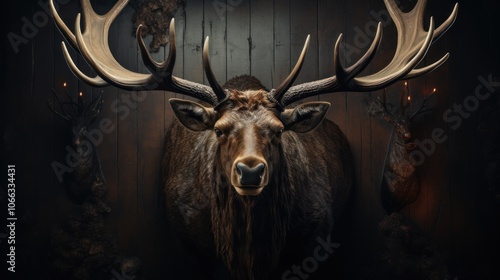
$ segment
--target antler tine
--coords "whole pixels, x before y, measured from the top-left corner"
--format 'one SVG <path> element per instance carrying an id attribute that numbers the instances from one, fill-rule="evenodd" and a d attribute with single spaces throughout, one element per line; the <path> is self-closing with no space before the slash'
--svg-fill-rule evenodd
<path id="1" fill-rule="evenodd" d="M 412 119 L 417 115 L 424 112 L 425 111 L 421 111 L 426 107 L 427 102 L 435 95 L 436 91 L 436 89 L 434 89 L 432 93 L 427 97 L 424 100 L 421 105 L 409 118 L 410 119 Z"/>
<path id="2" fill-rule="evenodd" d="M 445 22 L 435 31 L 433 17 L 430 18 L 429 30 L 425 32 L 423 23 L 426 0 L 420 0 L 410 12 L 406 13 L 401 11 L 394 0 L 384 0 L 388 11 L 396 26 L 398 37 L 396 50 L 393 58 L 387 66 L 373 74 L 361 77 L 355 77 L 366 68 L 375 54 L 381 39 L 381 28 L 379 23 L 377 34 L 370 47 L 363 57 L 353 65 L 347 68 L 343 67 L 340 62 L 339 48 L 341 37 L 340 35 L 335 47 L 334 64 L 337 75 L 322 80 L 306 83 L 291 87 L 283 96 L 282 103 L 286 105 L 307 97 L 331 92 L 348 91 L 355 91 L 364 92 L 382 89 L 402 79 L 414 78 L 425 74 L 435 69 L 444 63 L 450 55 L 447 54 L 437 61 L 427 66 L 420 68 L 415 68 L 422 60 L 432 43 L 444 33 L 455 21 L 458 11 L 458 5 L 455 5 L 454 10 Z"/>
<path id="3" fill-rule="evenodd" d="M 79 69 L 74 62 L 64 42 L 62 42 L 61 47 L 66 61 L 69 67 L 73 74 L 85 82 L 93 86 L 100 87 L 110 85 L 99 76 L 94 77 L 90 77 L 83 73 Z M 58 13 L 53 2 L 55 0 L 50 0 L 49 4 L 54 20 L 60 32 L 66 40 L 68 42 L 69 42 L 73 49 L 80 53 L 78 45 L 75 34 L 70 30 L 61 18 Z M 90 5 L 89 3 L 83 2 L 83 6 Z"/>
<path id="4" fill-rule="evenodd" d="M 433 42 L 434 42 L 440 38 L 453 24 L 456 21 L 458 14 L 459 3 L 456 3 L 452 12 L 445 22 L 444 22 L 437 28 L 436 29 L 434 33 L 434 37 Z"/>
<path id="5" fill-rule="evenodd" d="M 351 66 L 347 68 L 342 67 L 340 60 L 340 41 L 342 37 L 340 35 L 335 47 L 334 59 L 334 63 L 336 71 L 336 75 L 340 81 L 346 81 L 350 80 L 354 77 L 360 73 L 367 67 L 374 57 L 379 46 L 382 38 L 382 23 L 378 23 L 376 34 L 369 48 L 366 52 L 356 63 Z"/>
<path id="6" fill-rule="evenodd" d="M 345 69 L 341 64 L 340 53 L 340 46 L 343 38 L 343 34 L 340 34 L 336 42 L 334 50 L 334 67 L 336 71 L 336 75 L 317 81 L 310 82 L 290 87 L 289 89 L 283 96 L 281 99 L 281 103 L 285 106 L 301 99 L 308 97 L 325 93 L 339 91 L 347 86 L 347 82 L 365 69 L 373 58 L 380 43 L 382 36 L 382 29 L 381 24 L 378 24 L 376 35 L 369 48 L 361 58 L 353 65 Z"/>
<path id="7" fill-rule="evenodd" d="M 383 88 L 384 88 L 404 78 L 423 58 L 427 52 L 431 44 L 434 30 L 434 21 L 431 16 L 429 30 L 424 42 L 421 43 L 417 53 L 415 51 L 409 50 L 405 52 L 401 51 L 398 56 L 398 49 L 394 58 L 385 68 L 374 74 L 363 77 L 353 78 L 353 86 L 348 90 L 369 91 L 377 90 Z M 402 38 L 401 41 L 405 41 Z M 404 61 L 410 59 L 409 61 Z"/>
<path id="8" fill-rule="evenodd" d="M 144 74 L 130 71 L 119 64 L 113 56 L 110 51 L 106 36 L 93 36 L 87 27 L 85 34 L 82 33 L 81 28 L 81 14 L 78 13 L 75 24 L 75 33 L 80 52 L 85 59 L 98 74 L 101 77 L 109 83 L 118 87 L 126 89 L 139 90 L 143 89 L 144 85 L 148 85 L 155 82 L 151 74 Z M 92 20 L 92 27 L 103 33 L 106 33 L 110 30 L 105 28 L 107 24 L 105 19 L 96 17 L 96 18 Z M 90 44 L 86 44 L 88 40 Z"/>
<path id="9" fill-rule="evenodd" d="M 410 79 L 418 77 L 431 72 L 441 66 L 449 57 L 449 53 L 446 53 L 442 58 L 428 66 L 417 69 L 413 69 L 410 73 L 405 76 L 406 79 Z M 455 21 L 458 15 L 458 8 L 460 4 L 456 3 L 452 12 L 446 21 L 439 26 L 439 27 L 435 29 L 433 39 L 433 43 L 441 37 L 451 26 Z"/>
<path id="10" fill-rule="evenodd" d="M 92 86 L 99 87 L 107 86 L 110 84 L 104 80 L 100 77 L 98 76 L 94 77 L 90 77 L 83 73 L 76 65 L 71 56 L 64 42 L 61 42 L 61 47 L 67 64 L 73 74 L 86 83 Z"/>
<path id="11" fill-rule="evenodd" d="M 169 50 L 168 57 L 163 64 L 157 65 L 160 67 L 161 71 L 168 73 L 173 73 L 173 69 L 175 64 L 176 58 L 176 51 L 175 30 L 175 20 L 176 19 L 172 18 L 169 27 Z"/>
<path id="12" fill-rule="evenodd" d="M 56 99 L 60 109 L 61 110 L 63 114 L 62 114 L 56 110 L 53 103 L 48 100 L 47 103 L 47 105 L 50 111 L 54 113 L 56 115 L 69 122 L 70 121 L 70 117 L 69 119 L 68 115 L 64 109 L 55 89 L 52 89 L 53 94 Z"/>
<path id="13" fill-rule="evenodd" d="M 227 95 L 225 91 L 215 77 L 215 76 L 211 68 L 210 62 L 209 59 L 209 36 L 207 36 L 204 43 L 202 58 L 203 56 L 203 65 L 207 79 L 214 92 L 217 97 L 217 100 L 219 104 L 223 102 L 227 97 Z"/>
<path id="14" fill-rule="evenodd" d="M 175 20 L 172 19 L 169 26 L 169 51 L 167 59 L 160 63 L 154 60 L 150 54 L 141 35 L 142 25 L 139 25 L 136 31 L 136 36 L 143 61 L 146 67 L 152 74 L 156 81 L 160 84 L 159 87 L 163 89 L 188 95 L 209 103 L 215 106 L 221 101 L 215 93 L 214 95 L 214 90 L 208 86 L 192 82 L 173 76 L 173 69 L 175 64 L 176 58 L 175 24 Z"/>
<path id="15" fill-rule="evenodd" d="M 90 108 L 90 106 L 92 107 L 92 111 L 99 113 L 102 108 L 103 104 L 104 104 L 104 100 L 102 98 L 102 94 L 100 93 L 97 97 L 93 99 L 89 105 Z"/>
<path id="16" fill-rule="evenodd" d="M 164 75 L 173 74 L 167 71 L 162 71 L 169 62 L 175 63 L 175 41 L 172 41 L 172 37 L 175 35 L 170 34 L 170 45 L 169 56 L 164 62 L 160 63 L 154 60 L 150 54 L 141 35 L 143 27 L 141 23 L 136 30 L 136 37 L 140 50 L 141 55 L 143 62 L 146 67 L 157 79 L 157 80 L 161 80 L 162 74 Z M 173 33 L 172 31 L 169 33 Z"/>
<path id="17" fill-rule="evenodd" d="M 83 73 L 76 65 L 70 55 L 66 45 L 62 41 L 62 46 L 63 54 L 71 71 L 78 77 L 85 82 L 93 86 L 100 87 L 110 85 L 99 76 L 94 77 L 90 77 Z M 81 53 L 75 34 L 69 29 L 59 15 L 52 0 L 50 0 L 49 4 L 55 23 L 63 36 L 78 53 Z M 91 5 L 89 0 L 82 0 L 81 2 L 85 20 L 86 26 L 90 26 L 95 18 L 100 17 L 100 16 L 96 14 Z M 113 8 L 109 11 L 105 17 L 108 25 L 110 26 L 112 22 L 121 11 L 128 4 L 128 0 L 117 2 Z M 107 41 L 107 32 L 105 35 Z"/>
<path id="18" fill-rule="evenodd" d="M 308 35 L 304 44 L 303 48 L 299 57 L 296 64 L 291 72 L 285 80 L 275 89 L 271 92 L 271 97 L 281 105 L 281 99 L 283 96 L 292 85 L 295 80 L 300 72 L 302 66 L 309 46 L 310 40 L 310 35 Z"/>
<path id="19" fill-rule="evenodd" d="M 385 88 L 381 97 L 380 96 L 374 99 L 369 98 L 367 97 L 363 98 L 365 101 L 368 107 L 368 112 L 371 116 L 375 116 L 380 117 L 387 119 L 392 119 L 395 117 L 387 105 L 387 95 L 386 90 Z"/>
<path id="20" fill-rule="evenodd" d="M 403 78 L 405 79 L 412 79 L 424 75 L 433 71 L 439 67 L 446 62 L 450 55 L 449 53 L 446 53 L 442 58 L 435 62 L 427 66 L 418 69 L 414 69 Z"/>
<path id="21" fill-rule="evenodd" d="M 56 25 L 65 39 L 71 44 L 74 49 L 78 51 L 78 45 L 77 47 L 76 37 L 67 26 L 61 18 L 57 12 L 57 11 L 53 2 L 55 0 L 50 0 L 49 2 L 49 6 L 51 10 Z"/>
<path id="22" fill-rule="evenodd" d="M 221 86 L 214 86 L 214 90 L 209 86 L 185 80 L 172 75 L 175 62 L 176 51 L 175 46 L 175 23 L 172 19 L 169 30 L 170 46 L 168 58 L 162 63 L 156 62 L 149 53 L 140 34 L 136 37 L 145 66 L 151 73 L 143 73 L 133 72 L 123 67 L 113 56 L 108 44 L 108 36 L 110 27 L 112 23 L 127 4 L 129 0 L 120 0 L 104 15 L 99 15 L 95 13 L 89 0 L 82 0 L 82 6 L 85 19 L 85 33 L 81 28 L 81 14 L 77 15 L 75 22 L 75 33 L 70 31 L 59 16 L 51 0 L 51 7 L 55 22 L 68 42 L 78 51 L 98 75 L 94 77 L 90 77 L 82 72 L 73 60 L 64 42 L 62 44 L 63 53 L 70 69 L 80 79 L 93 86 L 105 86 L 110 84 L 125 90 L 166 90 L 188 95 L 209 103 L 216 106 L 223 98 L 220 92 Z M 135 32 L 140 33 L 142 25 Z M 207 73 L 211 72 L 209 67 Z"/>
<path id="23" fill-rule="evenodd" d="M 89 121 L 97 116 L 102 108 L 104 101 L 102 98 L 102 94 L 99 94 L 96 98 L 92 99 L 92 101 L 85 107 L 83 113 L 82 111 L 82 115 L 85 119 L 89 119 Z"/>
<path id="24" fill-rule="evenodd" d="M 129 0 L 119 0 L 105 15 L 106 21 L 110 26 L 111 24 L 126 6 L 128 4 Z M 89 4 L 90 10 L 94 11 L 93 10 L 90 4 Z M 84 0 L 82 1 L 87 1 L 90 3 L 90 0 Z"/>

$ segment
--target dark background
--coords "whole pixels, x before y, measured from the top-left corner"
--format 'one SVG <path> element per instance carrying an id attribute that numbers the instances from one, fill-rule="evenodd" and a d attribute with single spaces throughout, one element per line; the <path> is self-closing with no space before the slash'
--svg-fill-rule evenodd
<path id="1" fill-rule="evenodd" d="M 174 118 L 167 100 L 177 94 L 150 91 L 125 117 L 110 107 L 117 98 L 122 106 L 130 93 L 112 87 L 93 89 L 77 80 L 66 65 L 60 49 L 61 36 L 51 20 L 15 52 L 7 37 L 8 33 L 22 34 L 23 16 L 31 21 L 33 14 L 42 9 L 33 1 L 8 1 L 3 3 L 1 119 L 2 142 L 1 159 L 3 173 L 8 163 L 16 165 L 18 227 L 16 231 L 18 242 L 17 275 L 27 275 L 25 279 L 49 279 L 49 239 L 54 226 L 66 220 L 76 209 L 65 190 L 65 182 L 59 182 L 51 167 L 53 161 L 64 162 L 67 139 L 66 124 L 47 110 L 46 101 L 52 99 L 51 88 L 62 92 L 62 83 L 67 81 L 70 94 L 82 91 L 87 100 L 102 92 L 105 102 L 100 117 L 111 119 L 117 129 L 105 136 L 99 151 L 112 211 L 108 219 L 108 230 L 116 239 L 118 249 L 124 254 L 141 258 L 148 279 L 167 279 L 189 267 L 176 248 L 165 225 L 160 182 L 160 162 L 164 133 Z M 500 121 L 498 92 L 493 94 L 455 130 L 443 120 L 443 113 L 473 94 L 479 84 L 478 77 L 492 75 L 495 81 L 500 81 L 500 53 L 498 15 L 500 8 L 498 1 L 460 1 L 458 20 L 446 34 L 432 46 L 424 62 L 431 63 L 450 51 L 451 58 L 435 72 L 408 82 L 417 103 L 435 87 L 439 90 L 432 104 L 434 111 L 417 119 L 412 129 L 417 139 L 427 139 L 434 128 L 444 128 L 448 137 L 418 170 L 422 179 L 421 192 L 417 200 L 402 211 L 444 255 L 451 274 L 459 279 L 490 279 L 498 277 L 500 224 L 499 180 L 500 168 L 498 148 Z M 217 78 L 223 82 L 235 75 L 252 73 L 268 88 L 276 87 L 293 66 L 307 34 L 311 34 L 311 44 L 304 66 L 295 84 L 333 75 L 333 46 L 339 34 L 344 33 L 345 43 L 355 46 L 355 26 L 363 30 L 366 24 L 374 19 L 370 12 L 385 9 L 382 0 L 337 1 L 261 0 L 244 1 L 220 17 L 213 5 L 214 0 L 198 1 L 188 0 L 185 7 L 178 10 L 176 20 L 178 50 L 175 75 L 197 82 L 205 81 L 201 61 L 202 41 L 208 34 L 211 38 L 211 61 Z M 367 93 L 338 93 L 315 98 L 333 103 L 327 117 L 338 124 L 349 140 L 356 164 L 356 185 L 348 239 L 343 244 L 347 262 L 352 269 L 352 279 L 370 279 L 371 260 L 384 250 L 384 238 L 376 226 L 385 216 L 378 194 L 391 127 L 367 114 L 362 98 L 366 96 L 379 96 L 381 92 Z M 131 21 L 134 10 L 128 6 L 110 29 L 110 46 L 119 62 L 135 71 L 145 71 L 138 53 Z M 384 39 L 377 55 L 367 72 L 378 70 L 390 61 L 396 43 L 395 28 L 391 25 L 384 29 Z M 426 18 L 433 14 L 437 24 L 442 23 L 453 9 L 454 1 L 430 0 L 427 9 Z M 59 7 L 60 14 L 71 29 L 80 6 L 78 0 Z M 387 91 L 395 103 L 403 87 L 398 82 Z M 106 11 L 114 1 L 92 1 L 100 13 Z M 0 244 L 2 260 L 6 254 L 4 238 Z M 407 9 L 416 2 L 405 0 L 400 3 Z M 156 58 L 163 58 L 166 51 L 162 47 Z M 2 200 L 5 201 L 5 183 L 2 179 Z M 80 57 L 81 68 L 89 69 Z M 2 261 L 2 273 L 7 267 Z"/>

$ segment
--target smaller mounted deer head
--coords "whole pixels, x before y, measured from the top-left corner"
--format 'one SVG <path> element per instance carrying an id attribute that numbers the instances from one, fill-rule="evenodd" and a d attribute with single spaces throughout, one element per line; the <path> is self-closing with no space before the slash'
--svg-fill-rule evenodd
<path id="1" fill-rule="evenodd" d="M 381 189 L 381 197 L 383 206 L 387 213 L 397 212 L 407 205 L 416 200 L 420 189 L 419 180 L 414 163 L 410 159 L 410 151 L 416 148 L 416 144 L 412 140 L 412 135 L 410 129 L 411 123 L 416 115 L 429 111 L 427 103 L 436 91 L 436 89 L 427 97 L 417 109 L 411 110 L 413 105 L 412 98 L 406 81 L 405 84 L 405 90 L 401 96 L 399 107 L 387 102 L 386 92 L 385 89 L 382 98 L 379 97 L 374 100 L 366 100 L 369 114 L 382 119 L 394 127 L 393 133 L 390 140 L 384 166 L 384 170 Z"/>
<path id="2" fill-rule="evenodd" d="M 72 163 L 70 166 L 72 169 L 69 188 L 70 193 L 75 200 L 82 202 L 90 193 L 90 189 L 97 180 L 104 182 L 104 177 L 102 173 L 96 147 L 93 142 L 88 139 L 88 128 L 93 124 L 103 105 L 102 94 L 92 100 L 89 104 L 85 104 L 82 97 L 83 94 L 80 92 L 76 102 L 71 98 L 66 90 L 66 83 L 64 83 L 64 92 L 68 101 L 62 102 L 54 88 L 53 94 L 57 103 L 57 108 L 49 99 L 48 106 L 51 111 L 69 124 L 71 129 L 71 148 L 70 153 L 72 153 Z"/>

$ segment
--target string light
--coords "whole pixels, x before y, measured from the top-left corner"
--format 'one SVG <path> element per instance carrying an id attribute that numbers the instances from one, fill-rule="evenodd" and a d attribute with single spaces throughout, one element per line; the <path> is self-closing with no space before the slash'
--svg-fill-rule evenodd
<path id="1" fill-rule="evenodd" d="M 404 82 L 405 86 L 405 95 L 407 95 L 407 99 L 408 103 L 407 105 L 409 106 L 412 100 L 410 92 L 408 85 L 408 82 L 406 81 Z"/>
<path id="2" fill-rule="evenodd" d="M 78 95 L 78 114 L 80 115 L 83 110 L 83 92 L 80 91 Z"/>

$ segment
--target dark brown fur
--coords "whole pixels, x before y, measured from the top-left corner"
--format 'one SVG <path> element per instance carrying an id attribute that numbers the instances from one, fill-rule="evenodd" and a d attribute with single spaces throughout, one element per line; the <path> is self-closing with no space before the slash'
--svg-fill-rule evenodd
<path id="1" fill-rule="evenodd" d="M 331 233 L 334 219 L 339 216 L 346 203 L 351 183 L 351 161 L 349 148 L 346 138 L 335 124 L 325 119 L 319 126 L 310 132 L 301 134 L 290 131 L 283 132 L 281 140 L 264 149 L 271 174 L 268 185 L 258 196 L 242 196 L 237 194 L 227 175 L 228 163 L 213 131 L 196 132 L 189 130 L 176 121 L 168 131 L 165 141 L 165 152 L 162 165 L 169 221 L 186 248 L 204 263 L 215 263 L 216 258 L 220 259 L 235 279 L 265 279 L 275 272 L 276 267 L 286 259 L 298 263 L 314 248 L 317 237 L 325 237 Z M 280 116 L 273 103 L 268 99 L 266 91 L 261 89 L 250 94 L 232 89 L 229 102 L 219 110 L 219 117 L 231 113 L 234 118 L 255 118 L 255 123 L 266 122 L 266 118 Z M 254 139 L 264 143 L 265 134 Z M 286 257 L 281 253 L 287 251 Z"/>

